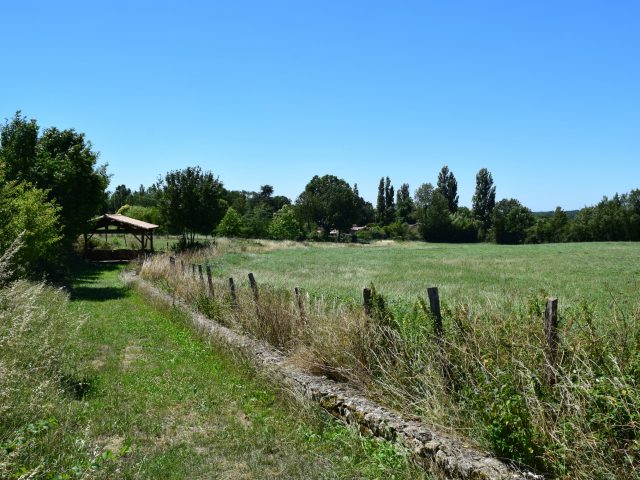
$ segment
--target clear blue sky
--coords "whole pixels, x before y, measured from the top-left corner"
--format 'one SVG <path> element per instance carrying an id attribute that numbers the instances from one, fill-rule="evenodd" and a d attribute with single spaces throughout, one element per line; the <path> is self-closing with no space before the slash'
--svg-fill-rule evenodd
<path id="1" fill-rule="evenodd" d="M 487 167 L 494 175 L 498 198 L 515 197 L 534 210 L 573 209 L 597 202 L 603 196 L 640 187 L 640 1 L 335 1 L 117 2 L 24 1 L 4 2 L 0 11 L 2 50 L 0 57 L 0 118 L 11 117 L 18 108 L 42 126 L 72 127 L 87 134 L 112 174 L 112 184 L 147 185 L 169 170 L 197 164 L 219 176 L 227 188 L 254 190 L 264 183 L 274 185 L 276 193 L 295 198 L 314 174 L 332 173 L 358 185 L 363 196 L 374 203 L 379 177 L 389 175 L 396 187 L 407 181 L 413 191 L 421 182 L 435 182 L 440 167 L 447 163 L 458 179 L 461 204 L 470 206 L 477 169 Z"/>

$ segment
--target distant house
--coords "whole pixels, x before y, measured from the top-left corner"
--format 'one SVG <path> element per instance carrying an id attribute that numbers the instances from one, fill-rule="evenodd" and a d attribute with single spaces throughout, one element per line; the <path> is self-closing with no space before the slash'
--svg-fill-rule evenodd
<path id="1" fill-rule="evenodd" d="M 359 226 L 354 224 L 351 228 L 350 231 L 352 234 L 356 233 L 360 231 L 366 230 L 369 228 L 366 226 Z"/>

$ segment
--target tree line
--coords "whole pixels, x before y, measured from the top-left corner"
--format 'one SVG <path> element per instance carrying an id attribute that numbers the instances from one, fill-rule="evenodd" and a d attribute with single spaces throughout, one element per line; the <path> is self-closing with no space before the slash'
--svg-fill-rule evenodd
<path id="1" fill-rule="evenodd" d="M 42 132 L 36 121 L 18 112 L 0 127 L 0 252 L 5 251 L 14 239 L 23 231 L 20 264 L 45 266 L 67 251 L 87 228 L 92 218 L 101 213 L 116 212 L 160 225 L 162 231 L 181 236 L 180 247 L 195 246 L 197 234 L 254 238 L 366 241 L 385 238 L 439 242 L 490 242 L 509 244 L 580 241 L 640 241 L 640 190 L 612 196 L 570 215 L 559 207 L 549 215 L 536 215 L 516 199 L 496 199 L 496 189 L 491 172 L 484 167 L 477 172 L 471 209 L 459 205 L 458 184 L 454 174 L 445 164 L 438 173 L 435 183 L 422 183 L 412 193 L 409 184 L 404 183 L 396 190 L 388 176 L 380 178 L 375 207 L 361 196 L 357 186 L 333 175 L 314 176 L 295 200 L 274 193 L 273 187 L 265 183 L 258 191 L 228 190 L 212 172 L 194 166 L 168 172 L 152 185 L 133 190 L 123 184 L 108 192 L 109 177 L 105 165 L 98 165 L 98 154 L 83 134 L 71 129 L 46 128 Z"/>

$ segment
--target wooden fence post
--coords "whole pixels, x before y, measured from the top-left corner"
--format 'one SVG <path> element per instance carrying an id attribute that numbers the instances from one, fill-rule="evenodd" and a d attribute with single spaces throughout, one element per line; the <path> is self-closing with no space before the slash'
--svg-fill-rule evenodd
<path id="1" fill-rule="evenodd" d="M 371 317 L 371 309 L 372 293 L 370 288 L 364 288 L 363 291 L 363 303 L 364 307 L 365 315 Z"/>
<path id="2" fill-rule="evenodd" d="M 214 297 L 214 289 L 212 280 L 212 276 L 211 267 L 207 264 L 206 269 L 207 279 L 210 297 Z"/>
<path id="3" fill-rule="evenodd" d="M 452 390 L 453 385 L 451 373 L 451 367 L 445 354 L 444 347 L 443 328 L 438 287 L 429 287 L 427 290 L 430 306 L 430 311 L 433 316 L 434 326 L 434 334 L 436 338 L 441 374 L 448 390 Z"/>
<path id="4" fill-rule="evenodd" d="M 196 266 L 195 264 L 191 264 L 192 270 L 192 276 L 195 276 L 196 274 Z"/>
<path id="5" fill-rule="evenodd" d="M 298 307 L 300 315 L 301 322 L 306 325 L 306 318 L 303 301 L 301 292 L 299 288 L 300 287 L 295 287 L 294 290 Z"/>
<path id="6" fill-rule="evenodd" d="M 183 260 L 181 259 L 180 261 L 182 274 L 186 273 L 185 272 L 185 265 Z"/>
<path id="7" fill-rule="evenodd" d="M 236 307 L 238 306 L 238 302 L 235 288 L 234 279 L 230 276 L 228 280 L 229 285 L 230 293 L 233 306 Z"/>
<path id="8" fill-rule="evenodd" d="M 259 297 L 257 283 L 256 281 L 253 273 L 249 273 L 248 276 L 253 294 L 256 310 L 256 314 L 258 318 L 259 320 L 261 316 L 261 315 L 259 303 Z"/>
<path id="9" fill-rule="evenodd" d="M 203 269 L 201 264 L 198 264 L 198 271 L 201 282 L 204 283 L 203 270 Z"/>
<path id="10" fill-rule="evenodd" d="M 248 276 L 251 288 L 253 292 L 254 299 L 257 303 L 259 298 L 257 283 L 256 281 L 253 273 L 249 273 Z"/>
<path id="11" fill-rule="evenodd" d="M 552 386 L 556 381 L 556 377 L 555 372 L 557 367 L 559 338 L 558 337 L 558 315 L 557 311 L 558 305 L 558 299 L 555 297 L 551 297 L 547 299 L 545 313 L 545 333 L 546 341 L 547 361 L 545 365 L 547 385 Z"/>
<path id="12" fill-rule="evenodd" d="M 169 259 L 170 264 L 170 268 L 172 272 L 175 271 L 175 258 L 174 256 L 170 256 Z"/>
<path id="13" fill-rule="evenodd" d="M 431 287 L 427 289 L 430 306 L 430 310 L 433 315 L 434 319 L 434 333 L 437 339 L 441 341 L 443 330 L 442 323 L 442 319 L 440 305 L 439 293 L 437 287 Z"/>

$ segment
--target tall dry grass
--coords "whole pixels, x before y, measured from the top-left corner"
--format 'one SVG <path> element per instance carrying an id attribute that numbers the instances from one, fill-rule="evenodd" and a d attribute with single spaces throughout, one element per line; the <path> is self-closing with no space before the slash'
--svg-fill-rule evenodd
<path id="1" fill-rule="evenodd" d="M 73 394 L 74 384 L 68 367 L 73 361 L 67 347 L 81 323 L 79 319 L 69 317 L 67 310 L 67 295 L 63 292 L 40 283 L 14 279 L 12 261 L 13 256 L 20 247 L 20 238 L 0 259 L 0 478 L 34 478 L 45 477 L 55 470 L 55 459 L 59 457 L 60 438 L 64 433 L 56 426 L 67 421 L 70 416 L 68 395 Z"/>
<path id="2" fill-rule="evenodd" d="M 259 300 L 256 305 L 247 279 L 237 279 L 237 304 L 232 301 L 227 278 L 213 278 L 214 295 L 210 294 L 205 277 L 192 276 L 190 264 L 202 262 L 202 253 L 179 255 L 173 270 L 166 255 L 147 259 L 140 273 L 218 322 L 270 343 L 307 370 L 357 385 L 379 401 L 406 414 L 416 416 L 449 432 L 472 440 L 500 456 L 560 478 L 637 478 L 640 474 L 640 304 L 626 310 L 611 308 L 609 318 L 595 318 L 593 305 L 583 304 L 562 311 L 559 361 L 553 365 L 555 382 L 548 382 L 544 371 L 549 367 L 544 338 L 544 296 L 497 300 L 480 304 L 470 300 L 467 304 L 443 305 L 444 337 L 441 344 L 434 339 L 433 320 L 422 302 L 388 308 L 382 295 L 374 294 L 374 313 L 368 318 L 357 301 L 340 302 L 330 298 L 303 296 L 304 313 L 300 310 L 293 292 L 259 284 Z M 233 244 L 219 243 L 215 256 L 233 250 Z M 444 376 L 442 357 L 447 365 Z"/>

